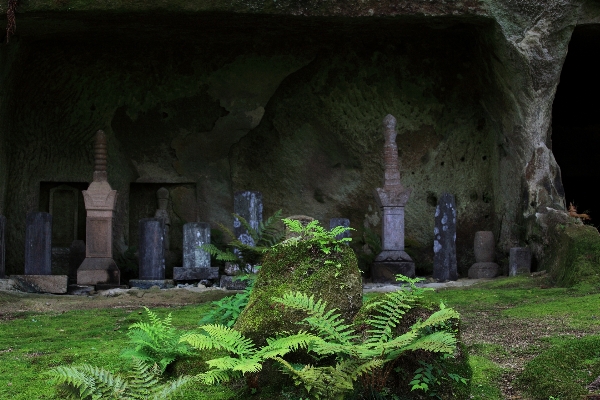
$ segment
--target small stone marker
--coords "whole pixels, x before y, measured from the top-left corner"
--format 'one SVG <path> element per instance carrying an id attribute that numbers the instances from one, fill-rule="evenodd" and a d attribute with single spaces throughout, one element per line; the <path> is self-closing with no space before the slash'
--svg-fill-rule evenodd
<path id="1" fill-rule="evenodd" d="M 331 230 L 339 226 L 342 226 L 348 228 L 350 227 L 350 220 L 346 218 L 334 218 L 330 219 L 330 230 Z M 339 235 L 336 236 L 336 239 L 339 240 L 343 238 L 347 238 L 351 237 L 351 232 L 352 231 L 348 230 L 343 233 Z"/>
<path id="2" fill-rule="evenodd" d="M 454 195 L 444 193 L 439 199 L 435 214 L 434 235 L 434 249 L 433 272 L 433 278 L 439 281 L 454 281 L 458 279 L 456 252 L 456 219 L 457 215 Z"/>
<path id="3" fill-rule="evenodd" d="M 396 119 L 391 115 L 387 115 L 383 121 L 385 143 L 384 148 L 384 159 L 385 167 L 383 188 L 375 189 L 375 197 L 381 209 L 382 217 L 382 251 L 376 258 L 371 270 L 372 281 L 378 283 L 395 283 L 397 273 L 410 277 L 415 277 L 415 264 L 404 249 L 404 209 L 412 190 L 403 187 L 401 183 L 398 159 L 398 149 L 396 143 Z"/>
<path id="4" fill-rule="evenodd" d="M 175 267 L 173 270 L 173 276 L 174 280 L 191 280 L 218 279 L 219 267 L 211 267 L 210 253 L 200 248 L 203 244 L 211 244 L 210 226 L 208 223 L 198 222 L 191 222 L 185 224 L 183 228 L 183 267 Z"/>
<path id="5" fill-rule="evenodd" d="M 112 189 L 107 180 L 107 135 L 100 130 L 96 133 L 94 145 L 94 164 L 93 181 L 83 193 L 86 211 L 86 258 L 77 270 L 77 285 L 99 285 L 97 284 L 120 286 L 120 272 L 112 257 L 112 232 L 113 214 L 116 202 L 117 191 Z"/>
<path id="6" fill-rule="evenodd" d="M 251 227 L 256 230 L 262 220 L 263 207 L 262 194 L 257 191 L 241 191 L 234 194 L 234 213 L 244 218 Z M 234 233 L 237 239 L 243 243 L 251 246 L 255 245 L 254 241 L 247 231 L 243 224 L 236 218 L 234 220 Z"/>
<path id="7" fill-rule="evenodd" d="M 0 214 L 0 279 L 5 279 L 5 239 L 6 221 L 6 217 Z"/>
<path id="8" fill-rule="evenodd" d="M 493 278 L 497 276 L 499 268 L 498 264 L 494 263 L 495 242 L 493 232 L 489 231 L 479 231 L 475 233 L 474 246 L 474 250 L 476 262 L 468 271 L 468 277 L 472 279 L 485 278 Z"/>
<path id="9" fill-rule="evenodd" d="M 25 264 L 24 275 L 51 275 L 51 259 L 52 215 L 44 212 L 29 212 L 26 217 L 25 258 Z"/>
<path id="10" fill-rule="evenodd" d="M 516 247 L 510 249 L 509 256 L 509 276 L 514 276 L 524 274 L 531 274 L 531 265 L 532 257 L 531 250 L 527 247 Z"/>
<path id="11" fill-rule="evenodd" d="M 154 218 L 147 218 L 139 221 L 139 279 L 144 280 L 165 280 L 164 246 L 164 225 L 162 219 Z"/>

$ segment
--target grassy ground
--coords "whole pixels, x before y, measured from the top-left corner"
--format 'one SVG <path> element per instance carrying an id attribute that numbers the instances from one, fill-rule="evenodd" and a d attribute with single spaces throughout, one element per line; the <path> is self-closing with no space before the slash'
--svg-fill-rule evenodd
<path id="1" fill-rule="evenodd" d="M 600 373 L 600 289 L 591 287 L 565 288 L 549 288 L 544 278 L 499 278 L 488 283 L 460 289 L 450 289 L 428 292 L 427 296 L 434 301 L 442 301 L 458 310 L 462 318 L 462 338 L 469 351 L 473 377 L 471 384 L 471 399 L 548 399 L 552 396 L 560 400 L 579 399 L 588 392 L 586 388 Z M 172 313 L 174 326 L 187 330 L 195 328 L 213 297 L 186 298 L 183 302 L 175 298 L 160 299 L 161 293 L 143 296 L 148 302 L 139 304 L 135 296 L 116 298 L 109 300 L 76 299 L 58 296 L 17 296 L 0 292 L 0 399 L 56 399 L 54 392 L 41 374 L 54 366 L 83 363 L 90 363 L 117 372 L 126 372 L 129 364 L 118 356 L 127 345 L 126 327 L 146 317 L 141 305 L 151 306 L 161 316 Z M 207 388 L 192 384 L 175 399 L 228 399 L 249 397 L 241 386 Z M 193 371 L 201 361 L 192 362 L 189 370 Z M 169 301 L 177 305 L 165 309 Z"/>

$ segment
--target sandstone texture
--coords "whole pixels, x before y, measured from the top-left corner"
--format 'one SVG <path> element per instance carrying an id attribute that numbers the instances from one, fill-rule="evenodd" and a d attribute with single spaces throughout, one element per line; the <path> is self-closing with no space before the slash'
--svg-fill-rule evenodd
<path id="1" fill-rule="evenodd" d="M 510 247 L 529 246 L 539 267 L 547 266 L 550 254 L 547 244 L 554 229 L 544 227 L 544 214 L 566 210 L 561 170 L 552 151 L 552 106 L 572 35 L 599 39 L 600 6 L 596 0 L 363 0 L 202 1 L 182 0 L 111 0 L 96 2 L 80 0 L 31 0 L 19 2 L 16 34 L 0 47 L 0 214 L 6 216 L 6 274 L 23 273 L 26 213 L 33 211 L 50 212 L 50 190 L 61 185 L 87 188 L 93 169 L 92 137 L 101 128 L 108 137 L 108 181 L 119 194 L 115 204 L 112 242 L 114 258 L 137 246 L 137 220 L 154 216 L 157 188 L 169 190 L 170 250 L 176 255 L 166 268 L 166 278 L 171 278 L 173 265 L 181 265 L 183 224 L 200 221 L 231 226 L 234 192 L 245 190 L 261 191 L 266 216 L 282 208 L 284 215 L 306 214 L 322 221 L 341 216 L 352 220 L 355 249 L 361 249 L 362 229 L 380 230 L 381 216 L 372 192 L 383 183 L 381 119 L 389 113 L 398 118 L 398 153 L 403 184 L 413 190 L 405 209 L 405 250 L 415 262 L 418 274 L 432 273 L 434 215 L 438 197 L 446 192 L 455 194 L 457 213 L 457 268 L 461 277 L 475 261 L 472 247 L 475 231 L 493 231 L 497 252 L 508 254 Z M 72 217 L 78 233 L 85 232 L 85 217 Z"/>

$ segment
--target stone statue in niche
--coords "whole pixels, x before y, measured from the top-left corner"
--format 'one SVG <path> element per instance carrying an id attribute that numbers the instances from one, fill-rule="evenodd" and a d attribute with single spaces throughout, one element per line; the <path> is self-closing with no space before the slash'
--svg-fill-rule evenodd
<path id="1" fill-rule="evenodd" d="M 381 209 L 382 217 L 382 251 L 376 258 L 371 273 L 373 282 L 395 282 L 395 275 L 400 274 L 410 277 L 415 277 L 415 264 L 404 249 L 404 207 L 407 202 L 412 190 L 403 187 L 401 183 L 398 159 L 398 151 L 396 143 L 396 119 L 391 115 L 387 115 L 383 121 L 385 142 L 384 147 L 384 160 L 385 164 L 383 188 L 376 188 L 375 197 Z"/>
<path id="2" fill-rule="evenodd" d="M 157 196 L 158 208 L 155 213 L 154 217 L 163 221 L 164 225 L 164 248 L 167 252 L 170 248 L 169 239 L 169 235 L 170 227 L 171 223 L 168 210 L 169 200 L 169 192 L 167 188 L 161 187 L 157 192 Z"/>

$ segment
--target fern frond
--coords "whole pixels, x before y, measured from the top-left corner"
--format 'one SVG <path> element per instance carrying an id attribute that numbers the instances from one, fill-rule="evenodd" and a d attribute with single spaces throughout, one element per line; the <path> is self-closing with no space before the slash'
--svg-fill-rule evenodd
<path id="1" fill-rule="evenodd" d="M 182 336 L 180 341 L 188 343 L 192 346 L 200 350 L 211 349 L 224 349 L 230 352 L 243 357 L 248 357 L 256 351 L 251 340 L 245 337 L 240 333 L 229 327 L 215 324 L 210 324 L 199 327 L 208 334 L 187 334 Z"/>
<path id="2" fill-rule="evenodd" d="M 186 376 L 181 376 L 176 379 L 159 386 L 154 389 L 150 398 L 152 400 L 160 400 L 167 399 L 181 389 L 185 385 L 191 381 L 191 378 Z"/>
<path id="3" fill-rule="evenodd" d="M 301 331 L 293 335 L 274 338 L 267 338 L 267 345 L 259 350 L 256 354 L 256 356 L 262 359 L 272 359 L 276 357 L 280 357 L 290 352 L 296 351 L 299 349 L 307 349 L 311 344 L 324 342 L 321 338 L 312 334 Z"/>
<path id="4" fill-rule="evenodd" d="M 303 320 L 319 333 L 319 336 L 326 340 L 332 340 L 338 343 L 348 344 L 357 337 L 350 325 L 345 325 L 343 320 L 339 314 L 334 314 L 337 309 L 333 309 L 325 312 L 327 303 L 321 300 L 315 302 L 314 297 L 298 292 L 292 292 L 290 293 L 285 293 L 282 298 L 273 298 L 272 300 L 288 307 L 306 312 L 310 316 Z"/>
<path id="5" fill-rule="evenodd" d="M 423 350 L 433 352 L 452 353 L 456 348 L 456 338 L 452 333 L 441 331 L 439 331 L 419 338 L 404 350 Z"/>
<path id="6" fill-rule="evenodd" d="M 217 260 L 221 261 L 230 262 L 235 262 L 239 261 L 239 257 L 232 252 L 228 250 L 225 251 L 218 248 L 212 244 L 205 243 L 200 246 L 200 249 L 207 252 L 212 256 L 214 256 Z"/>
<path id="7" fill-rule="evenodd" d="M 442 302 L 439 310 L 434 313 L 425 321 L 416 323 L 413 327 L 421 329 L 426 327 L 430 327 L 434 326 L 439 325 L 451 319 L 459 319 L 460 317 L 458 312 L 451 308 L 445 308 Z"/>
<path id="8" fill-rule="evenodd" d="M 204 373 L 197 375 L 197 378 L 203 383 L 207 385 L 212 385 L 223 382 L 226 382 L 232 379 L 238 378 L 242 377 L 242 373 L 238 371 L 231 371 L 216 369 L 210 370 Z"/>
<path id="9" fill-rule="evenodd" d="M 368 342 L 385 342 L 390 340 L 393 336 L 394 330 L 399 323 L 402 317 L 419 299 L 413 292 L 405 290 L 400 290 L 388 293 L 380 300 L 372 303 L 367 306 L 370 309 L 375 308 L 379 314 L 374 315 L 365 322 L 374 329 L 367 330 L 370 336 L 365 340 Z"/>
<path id="10" fill-rule="evenodd" d="M 248 234 L 253 240 L 256 245 L 260 239 L 260 238 L 259 234 L 256 229 L 249 224 L 246 219 L 239 215 L 235 213 L 233 213 L 234 218 L 242 224 Z"/>
<path id="11" fill-rule="evenodd" d="M 61 366 L 54 368 L 46 373 L 50 378 L 50 384 L 70 386 L 73 392 L 78 393 L 80 399 L 85 399 L 89 397 L 93 399 L 99 399 L 105 396 L 117 398 L 128 390 L 128 384 L 121 378 L 104 369 L 85 364 L 84 365 L 69 367 L 65 366 Z"/>

